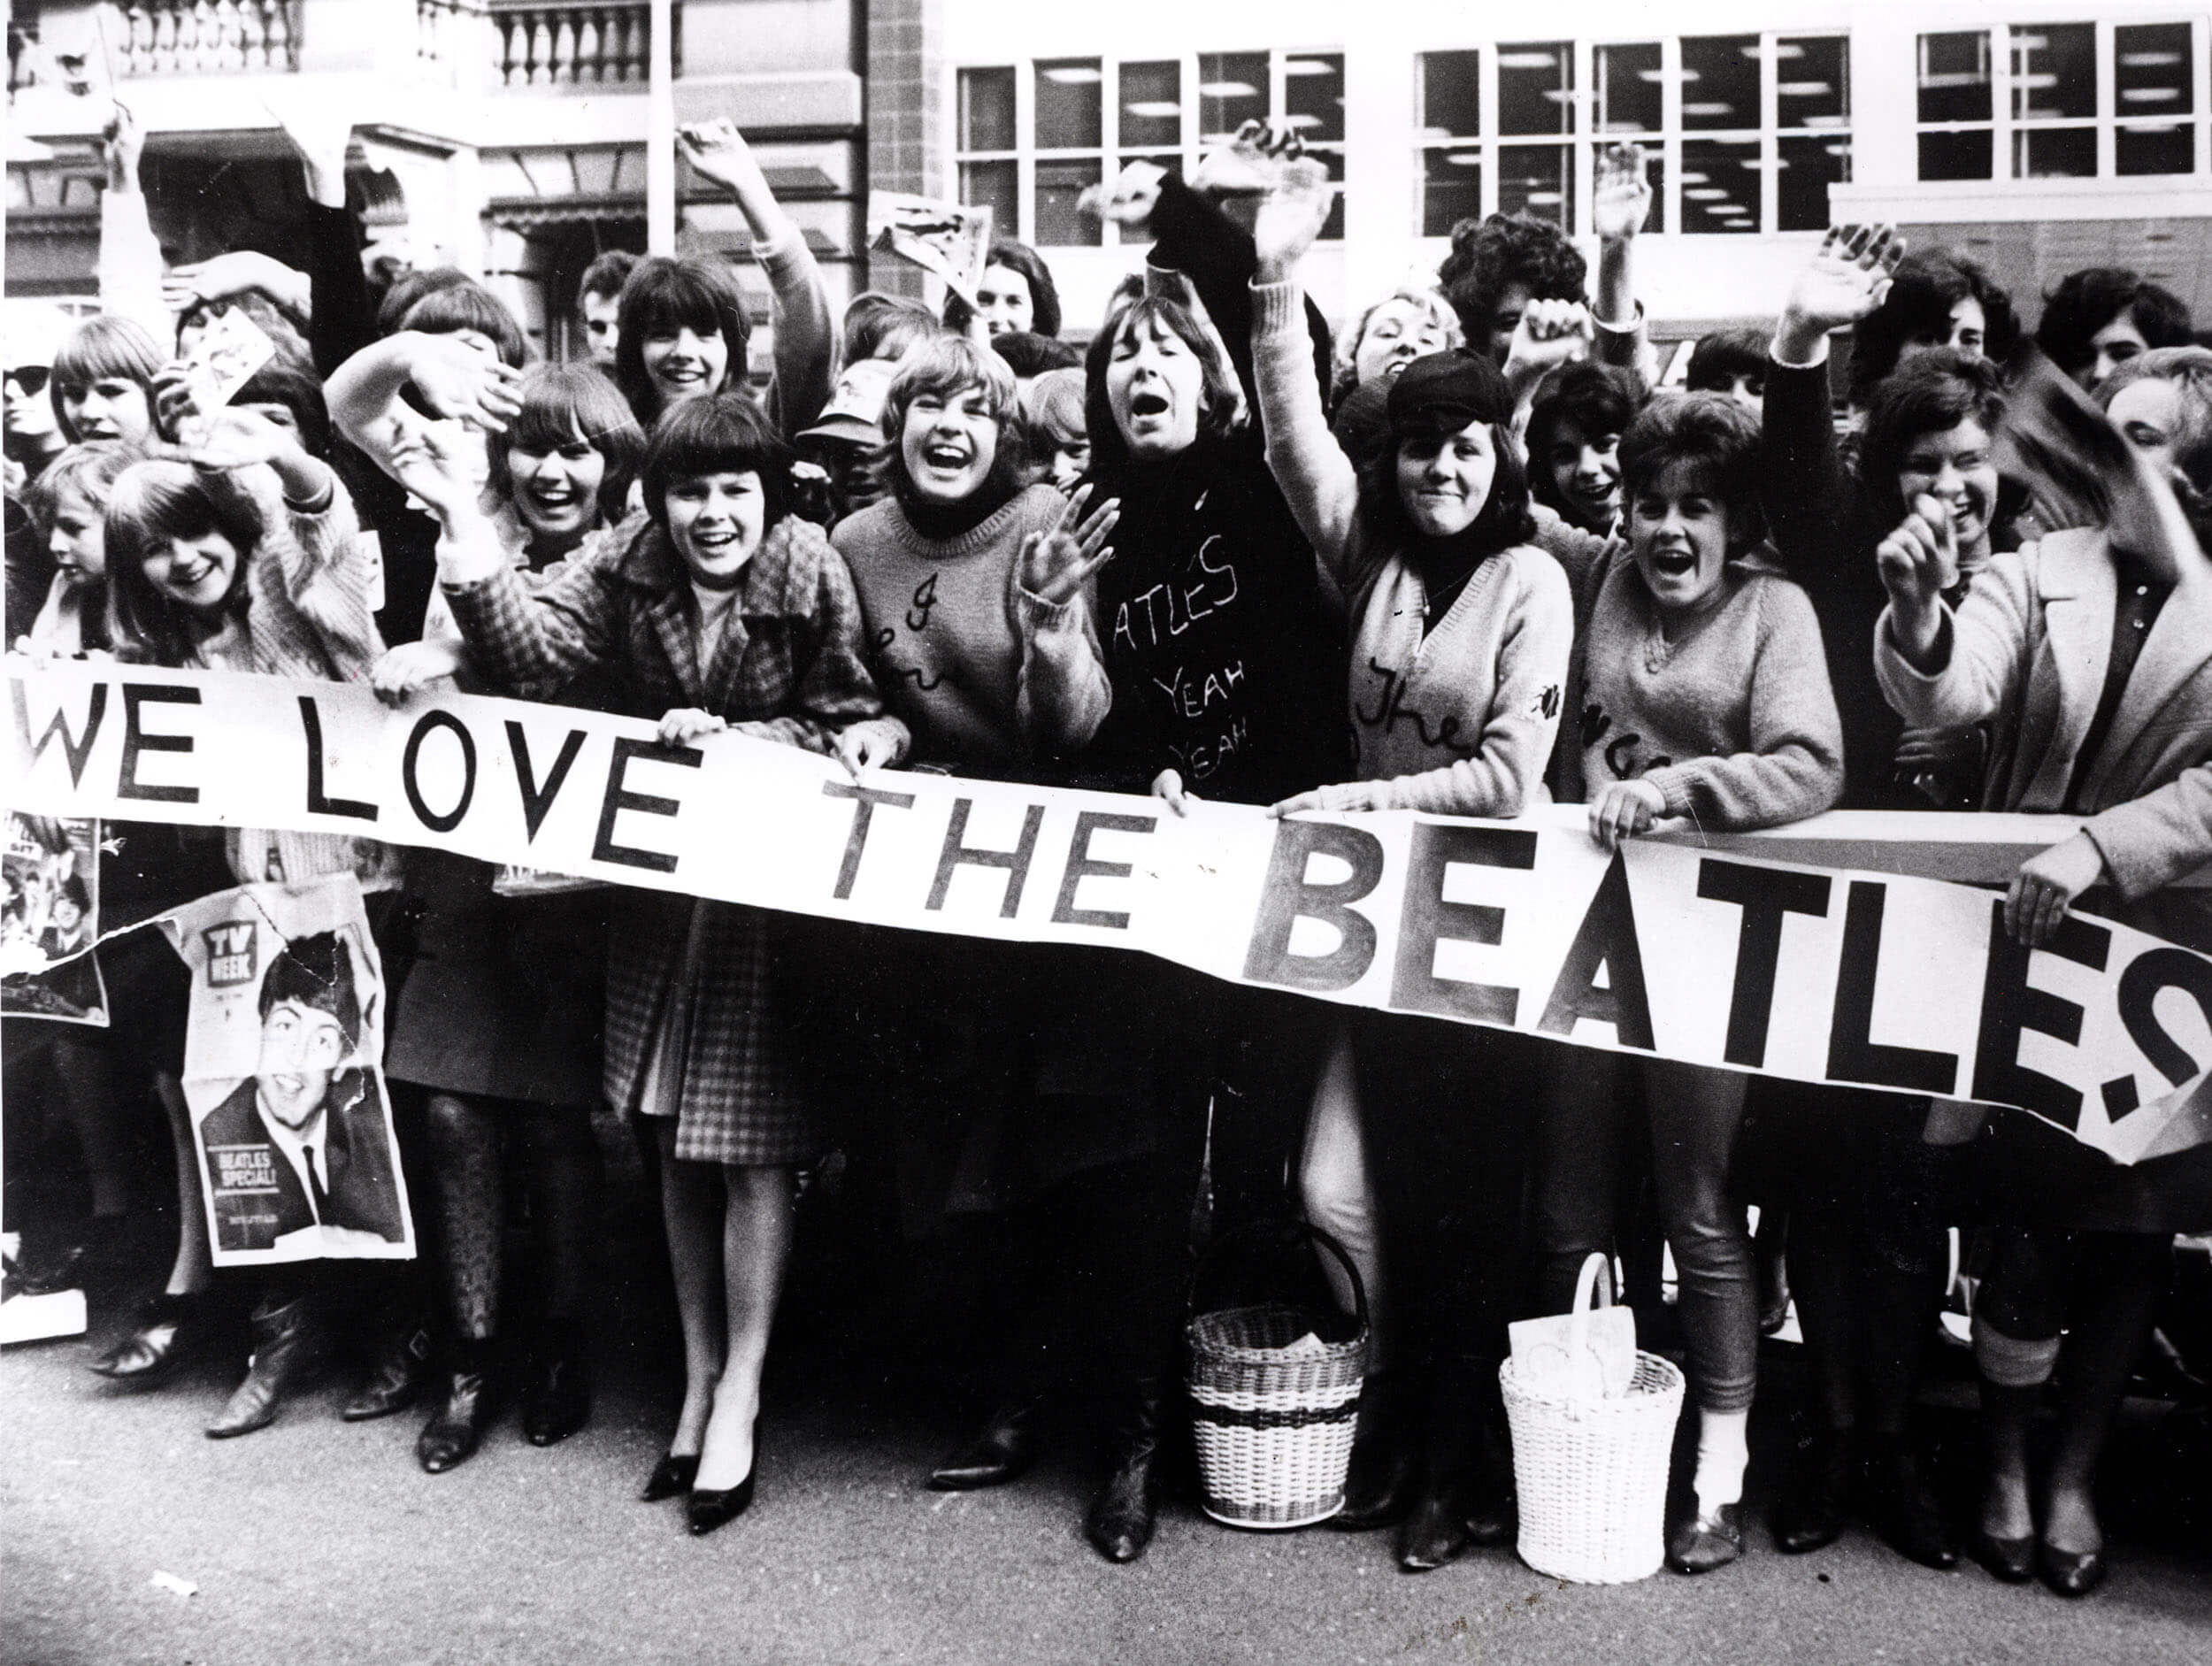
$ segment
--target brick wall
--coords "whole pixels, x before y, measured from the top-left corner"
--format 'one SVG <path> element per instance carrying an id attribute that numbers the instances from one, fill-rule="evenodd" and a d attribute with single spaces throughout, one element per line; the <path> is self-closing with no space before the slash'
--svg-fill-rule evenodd
<path id="1" fill-rule="evenodd" d="M 941 196 L 953 194 L 953 183 L 943 147 L 945 80 L 941 72 L 942 0 L 867 0 L 866 85 L 869 188 Z M 894 294 L 924 296 L 925 274 L 909 264 L 883 254 L 869 259 L 869 287 Z"/>

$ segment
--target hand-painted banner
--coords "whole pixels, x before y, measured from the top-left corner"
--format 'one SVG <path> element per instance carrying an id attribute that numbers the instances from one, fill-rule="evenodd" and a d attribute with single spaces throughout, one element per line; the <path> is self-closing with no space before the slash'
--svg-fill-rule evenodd
<path id="1" fill-rule="evenodd" d="M 363 687 L 74 664 L 11 673 L 12 803 L 37 813 L 353 833 L 545 871 L 817 916 L 974 936 L 1138 948 L 1225 979 L 1793 1079 L 1870 1086 L 2023 1107 L 2124 1163 L 2212 1140 L 2212 1113 L 2198 1101 L 2212 1051 L 2212 960 L 2120 925 L 2075 916 L 2047 951 L 2013 945 L 1990 893 L 1937 880 L 1772 859 L 1837 842 L 1867 860 L 1886 851 L 1867 825 L 1821 818 L 1821 834 L 1698 848 L 1645 839 L 1609 856 L 1564 807 L 1507 825 L 1388 813 L 1276 822 L 1253 808 L 1201 802 L 1182 818 L 1153 800 L 892 772 L 856 782 L 827 759 L 733 733 L 671 749 L 645 723 L 552 706 L 446 694 L 387 710 Z M 2012 862 L 2070 831 L 2070 822 L 1932 817 L 1906 818 L 1953 854 L 1979 835 Z"/>

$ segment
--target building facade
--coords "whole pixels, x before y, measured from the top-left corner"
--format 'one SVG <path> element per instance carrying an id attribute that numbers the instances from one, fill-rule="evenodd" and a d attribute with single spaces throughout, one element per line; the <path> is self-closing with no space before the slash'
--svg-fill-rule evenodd
<path id="1" fill-rule="evenodd" d="M 16 4 L 11 7 L 6 292 L 73 300 L 91 296 L 97 237 L 97 125 L 105 104 L 69 90 L 72 71 L 107 75 L 149 135 L 143 173 L 158 235 L 177 262 L 244 246 L 296 258 L 300 173 L 265 100 L 272 94 L 318 100 L 357 117 L 354 187 L 373 242 L 394 244 L 418 263 L 449 261 L 485 278 L 514 308 L 543 349 L 557 356 L 575 349 L 571 305 L 580 271 L 603 249 L 647 247 L 655 19 L 667 19 L 668 101 L 676 122 L 730 116 L 752 139 L 770 180 L 823 261 L 835 303 L 869 283 L 864 210 L 870 182 L 919 190 L 925 169 L 924 23 L 933 23 L 933 0 L 163 0 L 124 4 Z M 731 257 L 764 319 L 766 287 L 747 258 L 744 225 L 726 194 L 681 172 L 674 179 L 676 250 Z M 904 272 L 884 271 L 878 282 L 918 288 Z"/>
<path id="2" fill-rule="evenodd" d="M 1352 7 L 1327 0 L 1118 0 L 1115 5 L 1055 7 L 944 0 L 946 188 L 994 207 L 997 224 L 1044 250 L 1060 280 L 1072 326 L 1092 319 L 1138 255 L 1073 213 L 1081 188 L 1140 156 L 1185 170 L 1250 117 L 1290 121 L 1346 188 L 1308 280 L 1333 317 L 1385 293 L 1408 271 L 1433 272 L 1458 218 L 1502 211 L 1544 216 L 1587 244 L 1594 153 L 1615 138 L 1634 138 L 1651 152 L 1657 202 L 1638 257 L 1638 288 L 1664 334 L 1769 315 L 1830 219 L 1896 221 L 1911 238 L 1957 247 L 1984 261 L 2025 305 L 2065 271 L 2093 263 L 2132 266 L 2172 287 L 2212 318 L 2212 152 L 2208 152 L 2208 19 L 2204 7 L 2093 0 L 1707 0 L 1674 8 L 1608 0 L 1555 0 L 1540 9 L 1380 0 Z"/>

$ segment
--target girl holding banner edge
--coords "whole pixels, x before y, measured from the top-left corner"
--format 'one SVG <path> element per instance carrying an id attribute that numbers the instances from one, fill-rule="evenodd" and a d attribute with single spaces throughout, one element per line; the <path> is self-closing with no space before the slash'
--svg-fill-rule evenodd
<path id="1" fill-rule="evenodd" d="M 1151 234 L 1145 291 L 1110 313 L 1085 360 L 1093 482 L 1121 504 L 1115 559 L 1097 573 L 1095 610 L 1113 704 L 1073 773 L 1079 784 L 1156 795 L 1179 816 L 1196 795 L 1262 805 L 1340 777 L 1348 763 L 1335 688 L 1342 651 L 1312 554 L 1265 462 L 1250 366 L 1253 242 L 1207 193 L 1254 195 L 1288 142 L 1248 123 L 1234 145 L 1212 152 L 1192 184 L 1141 160 L 1085 199 L 1088 211 L 1117 221 L 1126 242 Z M 1215 1227 L 1280 1216 L 1288 1203 L 1286 1174 L 1328 1037 L 1293 996 L 1146 968 L 1121 971 L 1123 1000 L 1148 1016 L 1160 1080 L 1150 1095 L 1153 1152 L 1141 1164 L 1146 1223 L 1120 1250 L 1114 1326 L 1120 1337 L 1111 1470 L 1087 1514 L 1086 1532 L 1099 1553 L 1118 1564 L 1141 1557 L 1150 1540 L 1182 1300 L 1187 1229 L 1202 1175 L 1210 1171 Z M 1310 372 L 1324 386 L 1329 369 L 1326 323 L 1307 305 Z"/>
<path id="2" fill-rule="evenodd" d="M 1448 351 L 1417 358 L 1400 371 L 1388 394 L 1389 447 L 1359 471 L 1331 434 L 1306 356 L 1297 264 L 1318 235 L 1332 198 L 1318 166 L 1294 161 L 1259 207 L 1251 342 L 1267 460 L 1303 534 L 1350 602 L 1353 639 L 1350 709 L 1358 778 L 1287 797 L 1273 811 L 1417 809 L 1443 814 L 1510 819 L 1543 793 L 1543 771 L 1555 736 L 1574 630 L 1573 598 L 1557 562 L 1532 545 L 1526 469 L 1509 430 L 1514 402 L 1502 375 L 1483 359 Z M 1345 1501 L 1353 1527 L 1381 1526 L 1403 1515 L 1398 1560 L 1408 1571 L 1440 1567 L 1471 1542 L 1496 1542 L 1513 1524 L 1496 1374 L 1521 1281 L 1519 1224 L 1532 1099 L 1530 1046 L 1491 1029 L 1449 1029 L 1417 1017 L 1360 1013 L 1351 1025 L 1384 1250 L 1401 1318 L 1402 1357 L 1377 1380 L 1379 1413 L 1365 1421 Z"/>
<path id="3" fill-rule="evenodd" d="M 1807 595 L 1764 558 L 1758 498 L 1758 426 L 1749 412 L 1723 394 L 1691 394 L 1655 399 L 1633 419 L 1620 445 L 1627 537 L 1602 543 L 1564 528 L 1548 529 L 1546 542 L 1569 567 L 1578 593 L 1579 746 L 1560 749 L 1561 796 L 1589 802 L 1591 835 L 1608 847 L 1670 818 L 1732 831 L 1778 825 L 1832 808 L 1843 787 L 1844 739 L 1825 671 L 1821 628 Z M 1657 1203 L 1680 1276 L 1679 1314 L 1700 1417 L 1695 1514 L 1669 1532 L 1668 1563 L 1681 1573 L 1708 1572 L 1738 1558 L 1743 1551 L 1741 1495 L 1759 1332 L 1757 1292 L 1749 1234 L 1729 1186 L 1747 1085 L 1744 1077 L 1655 1060 L 1643 1065 Z M 1545 1075 L 1536 1209 L 1547 1304 L 1563 1308 L 1584 1257 L 1610 1244 L 1617 1055 L 1558 1048 Z"/>
<path id="4" fill-rule="evenodd" d="M 2047 365 L 2033 364 L 2014 403 L 2008 445 L 2036 474 L 2080 489 L 2100 525 L 2063 531 L 1989 560 L 1959 601 L 1947 595 L 1956 557 L 1951 519 L 1924 499 L 1878 550 L 1888 603 L 1874 642 L 1881 689 L 1907 722 L 1941 726 L 1999 720 L 2013 741 L 1989 770 L 1984 808 L 2085 815 L 2083 831 L 2024 864 L 2001 906 L 2004 928 L 2021 945 L 2063 953 L 2082 914 L 2116 918 L 2190 948 L 2212 947 L 2212 916 L 2201 893 L 2174 887 L 2212 856 L 2212 572 L 2201 545 L 2212 522 L 2212 358 L 2196 348 L 2145 353 L 2099 387 L 2101 417 Z M 2095 1471 L 2130 1370 L 2145 1347 L 2171 1265 L 2171 1234 L 2212 1225 L 2212 1146 L 2117 1168 L 2094 1163 L 2024 1114 L 1993 1117 L 1980 1154 L 1998 1202 L 1994 1259 L 1980 1288 L 1973 1323 L 1988 1466 L 1972 1552 L 1997 1578 L 2016 1583 L 2038 1575 L 2060 1595 L 2085 1596 L 2105 1577 L 2104 1535 L 2093 1502 Z M 2032 1506 L 2027 1432 L 2054 1370 L 2061 1384 L 2059 1433 L 2039 1513 Z"/>
<path id="5" fill-rule="evenodd" d="M 442 1399 L 418 1440 L 417 1459 L 432 1474 L 449 1470 L 472 1455 L 494 1416 L 501 1375 L 525 1362 L 502 1356 L 504 1189 L 501 1148 L 515 1148 L 527 1174 L 539 1248 L 536 1335 L 520 1378 L 522 1429 L 534 1446 L 550 1446 L 578 1431 L 590 1416 L 589 1356 L 583 1317 L 587 1247 L 596 1217 L 600 1161 L 590 1123 L 598 1101 L 607 911 L 603 891 L 510 897 L 496 894 L 492 866 L 446 852 L 415 850 L 409 854 L 410 886 L 421 905 L 416 958 L 396 1004 L 386 1075 L 425 1089 L 428 1155 L 436 1183 L 449 1329 Z M 541 590 L 614 537 L 646 442 L 616 388 L 592 365 L 537 366 L 519 386 L 520 409 L 504 434 L 490 437 L 488 479 L 480 503 L 526 586 Z M 443 596 L 433 594 L 422 641 L 390 649 L 371 673 L 380 696 L 396 702 L 440 678 L 475 677 Z M 379 434 L 396 411 L 341 407 L 348 430 Z M 598 688 L 556 682 L 529 692 L 564 703 L 594 705 Z M 389 446 L 371 450 L 388 468 Z"/>
<path id="6" fill-rule="evenodd" d="M 185 412 L 198 442 L 188 462 L 165 457 L 141 461 L 117 477 L 103 521 L 110 582 L 110 627 L 118 658 L 131 662 L 336 681 L 363 681 L 383 647 L 369 607 L 374 574 L 359 541 L 351 502 L 329 467 L 303 450 L 298 433 L 255 411 L 234 406 L 210 413 Z M 265 1427 L 326 1352 L 330 1281 L 311 1265 L 269 1273 L 251 1322 L 256 1344 L 246 1378 L 205 1432 L 213 1439 L 239 1436 Z M 396 852 L 378 841 L 345 835 L 232 828 L 225 836 L 232 871 L 241 883 L 302 879 L 351 869 L 369 898 L 369 917 L 384 948 L 398 883 Z M 408 1276 L 400 1271 L 380 1294 L 388 1302 Z"/>
<path id="7" fill-rule="evenodd" d="M 659 719 L 662 743 L 682 748 L 729 728 L 838 757 L 855 772 L 898 763 L 909 742 L 905 726 L 887 716 L 861 657 L 861 614 L 849 576 L 819 528 L 786 511 L 786 450 L 750 398 L 727 392 L 687 401 L 665 417 L 647 449 L 641 474 L 651 526 L 629 545 L 610 545 L 534 595 L 524 585 L 441 429 L 399 461 L 401 476 L 441 518 L 440 580 L 468 649 L 495 684 L 514 688 L 605 666 L 628 713 Z M 707 1534 L 744 1511 L 754 1495 L 760 1374 L 791 1241 L 797 1167 L 818 1154 L 817 1121 L 795 1084 L 767 916 L 736 906 L 627 889 L 617 894 L 610 921 L 605 1086 L 614 1109 L 655 1118 L 663 1157 L 662 1199 L 686 1347 L 686 1393 L 673 1440 L 644 1490 L 649 1501 L 686 1493 L 689 1531 Z"/>

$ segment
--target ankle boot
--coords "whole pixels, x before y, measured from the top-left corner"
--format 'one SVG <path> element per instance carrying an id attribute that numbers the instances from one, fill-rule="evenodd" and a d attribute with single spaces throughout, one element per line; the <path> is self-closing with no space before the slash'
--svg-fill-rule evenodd
<path id="1" fill-rule="evenodd" d="M 278 1304 L 265 1297 L 250 1318 L 252 1347 L 247 1375 L 219 1414 L 204 1427 L 210 1439 L 227 1439 L 260 1430 L 273 1421 L 285 1398 L 316 1372 L 327 1353 L 327 1337 L 313 1297 L 304 1294 Z"/>
<path id="2" fill-rule="evenodd" d="M 1774 1533 L 1778 1548 L 1786 1554 L 1804 1554 L 1824 1547 L 1839 1537 L 1848 1506 L 1853 1470 L 1851 1432 L 1821 1424 L 1808 1432 L 1801 1440 L 1786 1490 L 1776 1507 Z"/>
<path id="3" fill-rule="evenodd" d="M 1397 1524 L 1412 1509 L 1418 1486 L 1412 1439 L 1396 1374 L 1386 1371 L 1370 1378 L 1363 1390 L 1358 1421 L 1345 1480 L 1343 1506 L 1328 1525 L 1340 1532 L 1365 1532 Z"/>
<path id="4" fill-rule="evenodd" d="M 428 1374 L 432 1339 L 428 1327 L 411 1307 L 403 1317 L 387 1319 L 373 1349 L 370 1369 L 358 1392 L 339 1413 L 348 1423 L 373 1420 L 399 1412 L 417 1401 Z"/>
<path id="5" fill-rule="evenodd" d="M 450 1371 L 433 1414 L 419 1438 L 417 1450 L 419 1465 L 428 1473 L 441 1473 L 457 1466 L 473 1454 L 494 1416 L 494 1358 L 496 1344 L 492 1339 L 464 1339 L 453 1344 Z"/>
<path id="6" fill-rule="evenodd" d="M 1143 1555 L 1155 1528 L 1155 1492 L 1161 1459 L 1162 1402 L 1160 1381 L 1155 1378 L 1138 1382 L 1116 1433 L 1112 1471 L 1087 1513 L 1086 1532 L 1091 1544 L 1110 1562 L 1126 1564 Z"/>
<path id="7" fill-rule="evenodd" d="M 1902 1434 L 1876 1435 L 1870 1444 L 1865 1471 L 1867 1513 L 1870 1524 L 1897 1553 L 1921 1565 L 1938 1570 L 1949 1570 L 1958 1562 L 1959 1543 L 1920 1474 L 1911 1442 Z"/>
<path id="8" fill-rule="evenodd" d="M 88 1363 L 89 1370 L 129 1387 L 152 1387 L 168 1380 L 203 1344 L 214 1328 L 211 1295 L 206 1294 L 164 1294 L 146 1299 L 133 1311 L 126 1334 Z"/>
<path id="9" fill-rule="evenodd" d="M 1002 1404 L 972 1440 L 930 1472 L 926 1482 L 932 1489 L 949 1491 L 974 1490 L 1003 1485 L 1018 1478 L 1033 1463 L 1041 1444 L 1042 1400 L 1030 1399 Z"/>
<path id="10" fill-rule="evenodd" d="M 531 1373 L 522 1393 L 521 1415 L 524 1434 L 534 1447 L 549 1447 L 581 1430 L 589 1421 L 592 1402 L 588 1345 L 581 1325 L 572 1321 L 547 1321 L 534 1350 Z"/>
<path id="11" fill-rule="evenodd" d="M 1494 1367 L 1468 1360 L 1445 1369 L 1432 1391 L 1425 1444 L 1421 1486 L 1397 1541 L 1401 1568 L 1409 1572 L 1430 1571 L 1458 1558 L 1469 1547 L 1509 1542 L 1517 1532 L 1517 1507 L 1507 1442 L 1490 1427 L 1493 1416 L 1502 1420 Z"/>

